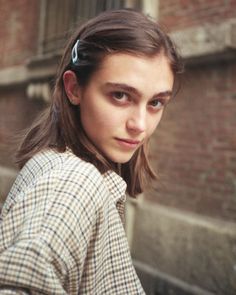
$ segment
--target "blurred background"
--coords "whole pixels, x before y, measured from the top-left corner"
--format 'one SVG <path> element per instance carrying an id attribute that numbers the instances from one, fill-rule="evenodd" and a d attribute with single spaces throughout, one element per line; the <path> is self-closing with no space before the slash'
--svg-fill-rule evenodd
<path id="1" fill-rule="evenodd" d="M 230 0 L 106 0 L 66 0 L 0 0 L 0 208 L 18 171 L 14 163 L 12 150 L 15 146 L 12 140 L 23 129 L 29 126 L 38 113 L 46 107 L 50 101 L 50 94 L 56 70 L 66 39 L 77 23 L 91 18 L 103 10 L 130 7 L 141 10 L 157 20 L 169 33 L 175 41 L 185 61 L 185 73 L 183 77 L 181 90 L 168 107 L 163 119 L 152 139 L 151 146 L 152 163 L 159 172 L 159 179 L 154 189 L 148 191 L 137 200 L 129 200 L 127 207 L 127 232 L 134 264 L 147 294 L 198 294 L 209 294 L 231 295 L 236 294 L 236 0 Z"/>

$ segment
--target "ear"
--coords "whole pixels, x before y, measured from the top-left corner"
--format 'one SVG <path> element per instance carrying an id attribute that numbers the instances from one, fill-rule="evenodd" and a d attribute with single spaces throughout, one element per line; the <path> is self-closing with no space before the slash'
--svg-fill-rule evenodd
<path id="1" fill-rule="evenodd" d="M 68 98 L 72 105 L 79 105 L 80 101 L 80 87 L 78 84 L 77 78 L 74 72 L 69 70 L 63 74 L 63 77 L 64 87 Z"/>

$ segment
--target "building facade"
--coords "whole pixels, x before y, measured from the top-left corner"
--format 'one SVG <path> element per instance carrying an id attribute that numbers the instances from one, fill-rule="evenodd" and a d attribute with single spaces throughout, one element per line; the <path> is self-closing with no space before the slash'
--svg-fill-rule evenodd
<path id="1" fill-rule="evenodd" d="M 169 32 L 174 39 L 185 60 L 186 68 L 179 92 L 169 105 L 161 123 L 155 133 L 151 143 L 151 153 L 152 161 L 159 174 L 159 179 L 154 188 L 147 192 L 136 201 L 130 201 L 127 208 L 127 231 L 136 268 L 148 294 L 217 294 L 232 295 L 236 293 L 236 106 L 236 0 L 192 1 L 188 0 L 130 0 L 116 1 L 42 0 L 36 1 L 22 0 L 12 1 L 0 0 L 0 35 L 1 39 L 0 52 L 0 202 L 3 202 L 18 171 L 12 157 L 15 146 L 15 136 L 20 134 L 48 104 L 58 62 L 66 39 L 76 24 L 99 13 L 103 10 L 124 7 L 135 7 L 156 18 Z"/>

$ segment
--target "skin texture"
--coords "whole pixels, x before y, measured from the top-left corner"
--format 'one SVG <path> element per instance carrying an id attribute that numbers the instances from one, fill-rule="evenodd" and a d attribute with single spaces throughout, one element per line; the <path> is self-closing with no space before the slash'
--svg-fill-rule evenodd
<path id="1" fill-rule="evenodd" d="M 87 135 L 94 145 L 110 160 L 117 163 L 124 163 L 130 160 L 135 151 L 150 137 L 158 125 L 161 119 L 165 105 L 169 102 L 173 86 L 174 78 L 167 58 L 162 54 L 151 57 L 136 56 L 123 53 L 116 53 L 105 57 L 100 68 L 92 76 L 89 83 L 85 88 L 81 88 L 78 84 L 75 75 L 71 70 L 64 73 L 64 85 L 68 98 L 73 105 L 80 105 L 81 122 Z"/>

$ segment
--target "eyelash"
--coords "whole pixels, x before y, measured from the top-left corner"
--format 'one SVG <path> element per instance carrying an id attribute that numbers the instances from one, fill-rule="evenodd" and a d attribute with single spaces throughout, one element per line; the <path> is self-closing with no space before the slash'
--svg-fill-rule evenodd
<path id="1" fill-rule="evenodd" d="M 164 107 L 165 105 L 165 101 L 161 99 L 156 99 L 150 102 L 151 107 L 153 107 L 155 109 L 159 109 Z M 153 105 L 155 102 L 156 104 L 156 102 L 161 104 L 161 106 L 155 105 Z"/>
<path id="2" fill-rule="evenodd" d="M 114 91 L 116 92 L 112 92 L 112 96 L 115 100 L 119 101 L 123 101 L 123 98 L 122 100 L 123 95 L 126 99 L 124 100 L 128 100 L 129 99 L 129 95 L 127 93 L 120 91 Z M 121 95 L 122 97 L 120 97 Z"/>
<path id="3" fill-rule="evenodd" d="M 131 99 L 129 94 L 125 92 L 121 91 L 115 91 L 111 93 L 111 97 L 117 102 L 121 104 L 124 103 L 125 103 Z M 155 99 L 151 101 L 150 100 L 149 105 L 154 110 L 158 110 L 162 108 L 166 105 L 166 103 L 164 99 Z M 156 105 L 152 105 L 155 104 L 157 102 L 158 104 Z M 158 105 L 161 104 L 160 106 Z"/>

